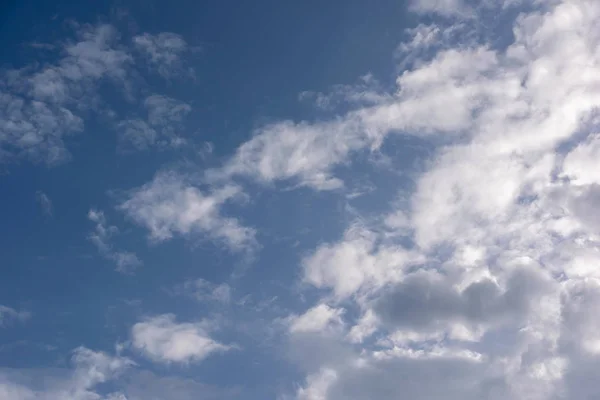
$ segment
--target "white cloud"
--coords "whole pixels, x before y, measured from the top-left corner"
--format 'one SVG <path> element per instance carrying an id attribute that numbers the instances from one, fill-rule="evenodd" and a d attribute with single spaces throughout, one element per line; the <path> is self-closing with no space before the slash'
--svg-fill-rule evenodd
<path id="1" fill-rule="evenodd" d="M 155 361 L 167 363 L 175 362 L 180 363 L 200 362 L 213 353 L 228 351 L 232 347 L 220 343 L 210 338 L 209 333 L 210 324 L 205 322 L 187 323 L 177 323 L 174 315 L 169 314 L 156 316 L 135 324 L 132 329 L 132 343 L 133 347 Z"/>
<path id="2" fill-rule="evenodd" d="M 460 50 L 452 49 L 441 52 L 436 58 L 414 70 L 402 73 L 397 80 L 397 92 L 388 95 L 381 93 L 371 98 L 373 105 L 353 110 L 342 116 L 332 120 L 312 123 L 284 121 L 265 126 L 256 131 L 254 137 L 239 147 L 236 153 L 222 169 L 207 171 L 208 178 L 216 180 L 240 176 L 249 177 L 266 184 L 287 180 L 319 190 L 339 189 L 344 183 L 333 175 L 333 169 L 346 163 L 354 155 L 362 151 L 379 149 L 388 134 L 398 132 L 418 136 L 428 136 L 436 134 L 459 137 L 463 135 L 478 122 L 477 111 L 482 104 L 511 101 L 520 84 L 520 80 L 516 73 L 502 71 L 498 54 L 484 47 Z"/>
<path id="3" fill-rule="evenodd" d="M 581 185 L 600 184 L 600 172 L 596 166 L 596 162 L 600 157 L 600 134 L 591 134 L 586 141 L 581 143 L 566 155 L 563 165 L 562 172 L 563 176 L 569 178 L 571 183 L 577 185 Z"/>
<path id="4" fill-rule="evenodd" d="M 446 16 L 463 15 L 467 13 L 468 9 L 464 1 L 462 0 L 412 0 L 410 3 L 410 10 L 421 13 L 434 13 Z"/>
<path id="5" fill-rule="evenodd" d="M 328 93 L 306 91 L 299 94 L 299 100 L 312 100 L 318 108 L 325 110 L 333 110 L 340 105 L 361 106 L 363 107 L 384 102 L 390 100 L 391 96 L 382 89 L 382 85 L 374 78 L 372 74 L 368 74 L 361 77 L 359 81 L 356 85 L 334 85 Z"/>
<path id="6" fill-rule="evenodd" d="M 162 77 L 169 78 L 182 72 L 183 63 L 182 57 L 188 49 L 188 44 L 181 36 L 174 33 L 167 32 L 163 32 L 156 35 L 146 33 L 134 37 L 133 42 L 136 47 L 147 56 L 153 66 Z"/>
<path id="7" fill-rule="evenodd" d="M 334 383 L 337 378 L 337 373 L 333 370 L 325 368 L 317 373 L 308 377 L 307 379 L 306 386 L 299 388 L 297 394 L 297 400 L 324 400 L 328 399 L 327 392 L 330 386 Z"/>
<path id="8" fill-rule="evenodd" d="M 127 274 L 132 273 L 135 269 L 143 264 L 136 254 L 131 252 L 114 250 L 110 239 L 119 232 L 117 226 L 108 225 L 103 212 L 93 209 L 88 212 L 88 219 L 95 223 L 95 230 L 88 236 L 90 241 L 95 245 L 102 256 L 112 261 L 116 264 L 116 271 Z"/>
<path id="9" fill-rule="evenodd" d="M 235 155 L 222 170 L 209 171 L 209 176 L 214 179 L 239 175 L 251 177 L 266 184 L 278 180 L 297 179 L 300 184 L 323 190 L 337 189 L 343 185 L 340 179 L 331 176 L 330 168 L 346 159 L 350 153 L 366 147 L 373 140 L 361 130 L 360 121 L 349 118 L 342 120 L 329 122 L 321 125 L 314 125 L 303 123 L 298 124 L 288 121 L 273 124 L 260 129 L 252 139 L 239 147 Z"/>
<path id="10" fill-rule="evenodd" d="M 352 342 L 334 353 L 321 355 L 318 361 L 304 366 L 310 379 L 296 397 L 305 398 L 313 386 L 316 399 L 396 398 L 400 395 L 413 399 L 545 399 L 594 397 L 600 392 L 589 379 L 600 364 L 598 330 L 592 315 L 598 311 L 598 273 L 600 241 L 600 219 L 596 217 L 600 193 L 595 157 L 598 152 L 596 119 L 600 98 L 600 38 L 594 24 L 600 16 L 600 2 L 581 0 L 566 0 L 539 4 L 540 10 L 525 12 L 513 22 L 514 42 L 504 48 L 483 44 L 444 44 L 435 54 L 415 63 L 397 78 L 398 88 L 393 100 L 352 111 L 335 124 L 359 120 L 363 128 L 380 134 L 382 139 L 396 131 L 418 136 L 437 135 L 443 141 L 423 173 L 417 175 L 409 203 L 393 204 L 383 226 L 368 229 L 351 227 L 338 242 L 320 245 L 303 260 L 303 281 L 327 292 L 316 303 L 333 300 L 360 312 L 343 315 L 350 332 L 339 332 L 337 344 Z M 419 52 L 421 47 L 432 49 L 430 37 L 444 34 L 446 27 L 421 29 L 420 38 L 400 50 Z M 316 170 L 330 172 L 362 148 L 359 144 L 351 150 L 317 165 Z M 323 344 L 317 340 L 290 343 L 298 354 Z M 326 385 L 318 385 L 321 368 L 328 368 L 336 378 Z M 448 6 L 450 2 L 420 2 L 430 11 Z M 294 177 L 301 177 L 304 170 L 297 168 Z M 328 123 L 310 125 L 313 130 Z M 269 180 L 283 179 L 275 174 Z M 256 164 L 267 158 L 262 154 Z"/>
<path id="11" fill-rule="evenodd" d="M 344 323 L 342 317 L 345 310 L 333 308 L 325 304 L 319 304 L 299 316 L 294 316 L 289 319 L 289 329 L 290 333 L 319 333 L 336 332 L 343 328 Z"/>
<path id="12" fill-rule="evenodd" d="M 204 193 L 192 184 L 184 177 L 173 172 L 161 172 L 155 176 L 152 181 L 130 192 L 129 198 L 118 207 L 137 223 L 149 229 L 151 239 L 155 241 L 162 241 L 170 239 L 176 234 L 187 236 L 195 234 L 200 234 L 223 243 L 233 250 L 247 250 L 253 248 L 255 244 L 253 229 L 242 226 L 237 219 L 222 216 L 220 210 L 225 203 L 238 197 L 241 193 L 239 188 L 235 186 L 226 186 Z"/>
<path id="13" fill-rule="evenodd" d="M 225 388 L 202 383 L 193 379 L 176 376 L 158 375 L 149 371 L 142 370 L 129 359 L 119 356 L 114 356 L 101 352 L 96 352 L 82 347 L 73 351 L 68 367 L 51 367 L 18 369 L 0 368 L 0 399 L 5 400 L 174 400 L 193 400 L 199 397 L 206 400 L 239 399 L 240 390 L 236 388 Z"/>
<path id="14" fill-rule="evenodd" d="M 18 70 L 3 71 L 0 77 L 0 160 L 5 162 L 24 158 L 52 165 L 64 161 L 70 157 L 63 140 L 67 135 L 83 130 L 82 111 L 94 106 L 96 95 L 96 89 L 101 80 L 105 78 L 121 81 L 125 78 L 127 69 L 132 60 L 126 51 L 120 48 L 117 43 L 118 36 L 116 31 L 111 25 L 100 25 L 94 26 L 85 25 L 77 27 L 78 41 L 68 42 L 62 46 L 63 56 L 57 63 L 38 68 L 29 67 Z"/>
<path id="15" fill-rule="evenodd" d="M 9 325 L 13 321 L 17 320 L 18 321 L 25 321 L 31 317 L 31 313 L 27 311 L 18 311 L 8 306 L 0 305 L 0 328 Z"/>
<path id="16" fill-rule="evenodd" d="M 105 398 L 94 390 L 98 385 L 112 380 L 116 378 L 133 365 L 132 361 L 126 358 L 118 356 L 112 356 L 102 352 L 97 352 L 81 347 L 74 350 L 71 360 L 72 369 L 66 370 L 0 370 L 0 398 L 7 400 L 56 400 L 60 399 L 81 400 L 101 400 Z M 108 399 L 115 399 L 109 395 Z"/>
<path id="17" fill-rule="evenodd" d="M 367 291 L 379 288 L 386 283 L 398 281 L 402 278 L 405 269 L 414 265 L 418 265 L 424 259 L 417 253 L 398 246 L 380 246 L 376 245 L 377 235 L 361 226 L 353 226 L 346 232 L 343 240 L 338 243 L 321 245 L 313 254 L 303 260 L 303 280 L 319 288 L 332 288 L 336 298 L 346 298 L 360 291 Z"/>

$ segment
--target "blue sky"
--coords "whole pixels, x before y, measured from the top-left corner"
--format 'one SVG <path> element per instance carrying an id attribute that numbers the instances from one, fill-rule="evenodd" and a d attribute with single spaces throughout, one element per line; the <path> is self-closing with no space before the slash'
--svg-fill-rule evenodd
<path id="1" fill-rule="evenodd" d="M 595 30 L 600 4 L 591 0 L 409 0 L 299 2 L 129 1 L 87 3 L 16 1 L 0 7 L 0 364 L 0 400 L 175 400 L 198 399 L 354 400 L 364 399 L 549 400 L 597 398 L 600 388 L 593 377 L 600 363 L 600 220 L 597 216 L 600 179 L 596 164 L 600 151 L 597 111 L 600 104 L 600 39 Z"/>

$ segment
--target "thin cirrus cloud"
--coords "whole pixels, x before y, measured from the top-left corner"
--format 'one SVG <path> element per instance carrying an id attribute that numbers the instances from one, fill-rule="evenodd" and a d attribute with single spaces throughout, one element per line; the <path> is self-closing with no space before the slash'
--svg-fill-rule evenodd
<path id="1" fill-rule="evenodd" d="M 36 199 L 44 215 L 51 217 L 53 214 L 53 205 L 51 200 L 47 194 L 41 191 L 37 191 L 36 194 Z"/>
<path id="2" fill-rule="evenodd" d="M 169 32 L 162 32 L 156 35 L 146 33 L 141 35 L 138 35 L 133 38 L 134 47 L 139 51 L 147 58 L 152 68 L 165 78 L 169 78 L 182 71 L 185 59 L 184 55 L 188 52 L 189 47 L 186 41 L 179 35 Z"/>
<path id="3" fill-rule="evenodd" d="M 191 107 L 187 104 L 178 100 L 162 95 L 153 94 L 145 99 L 143 105 L 147 114 L 146 118 L 137 118 L 125 120 L 118 123 L 118 127 L 121 133 L 119 139 L 121 148 L 126 149 L 132 147 L 137 150 L 144 150 L 153 147 L 165 148 L 166 147 L 178 147 L 185 144 L 185 139 L 181 134 L 185 117 L 191 111 Z"/>
<path id="4" fill-rule="evenodd" d="M 176 294 L 185 295 L 193 298 L 201 302 L 214 302 L 224 304 L 229 304 L 232 299 L 232 293 L 233 291 L 230 285 L 226 283 L 216 284 L 201 278 L 195 279 L 186 280 L 183 284 L 177 285 L 173 291 Z"/>
<path id="5" fill-rule="evenodd" d="M 27 311 L 19 311 L 13 308 L 4 305 L 0 305 L 0 327 L 4 327 L 16 321 L 26 321 L 31 317 L 31 313 Z"/>
<path id="6" fill-rule="evenodd" d="M 0 395 L 3 399 L 12 400 L 46 399 L 51 400 L 67 398 L 74 400 L 100 399 L 113 400 L 121 399 L 118 393 L 109 394 L 106 398 L 97 392 L 97 386 L 117 378 L 135 364 L 127 357 L 115 356 L 102 352 L 97 352 L 84 347 L 79 347 L 72 351 L 69 368 L 50 370 L 0 370 Z"/>
<path id="7" fill-rule="evenodd" d="M 143 264 L 136 254 L 131 252 L 115 250 L 112 244 L 113 237 L 119 232 L 117 226 L 109 225 L 103 212 L 92 208 L 88 213 L 88 219 L 95 224 L 94 230 L 88 235 L 89 239 L 96 247 L 101 255 L 107 259 L 115 263 L 116 267 L 116 271 L 126 274 L 130 274 Z"/>

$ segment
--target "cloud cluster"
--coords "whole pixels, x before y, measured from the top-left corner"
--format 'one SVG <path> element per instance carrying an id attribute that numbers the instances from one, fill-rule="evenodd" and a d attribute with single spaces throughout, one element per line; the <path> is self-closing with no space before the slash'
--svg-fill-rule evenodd
<path id="1" fill-rule="evenodd" d="M 600 15 L 600 5 L 593 1 L 565 0 L 541 5 L 514 20 L 514 41 L 505 48 L 493 48 L 485 43 L 444 47 L 397 77 L 398 88 L 392 99 L 358 109 L 335 121 L 291 126 L 286 137 L 304 137 L 304 132 L 337 132 L 329 126 L 344 126 L 339 137 L 358 144 L 350 149 L 317 160 L 318 148 L 297 146 L 298 156 L 281 158 L 277 171 L 292 171 L 285 175 L 268 174 L 272 155 L 255 146 L 251 156 L 238 151 L 233 166 L 250 159 L 253 167 L 239 168 L 267 180 L 295 178 L 308 185 L 305 171 L 327 173 L 327 181 L 336 181 L 331 168 L 346 163 L 353 154 L 378 142 L 353 142 L 357 131 L 375 133 L 382 140 L 397 132 L 415 136 L 434 135 L 443 143 L 416 182 L 408 202 L 393 203 L 382 227 L 357 223 L 338 242 L 321 245 L 303 260 L 303 282 L 326 291 L 315 309 L 339 310 L 338 352 L 319 356 L 319 362 L 304 364 L 308 377 L 295 396 L 300 399 L 348 399 L 409 397 L 415 399 L 552 399 L 593 397 L 599 391 L 587 378 L 598 363 L 598 331 L 593 314 L 598 307 L 599 223 L 594 214 L 600 200 L 594 154 L 598 153 L 596 117 L 599 104 L 600 36 L 595 33 L 594 22 Z M 436 35 L 460 23 L 460 15 L 414 32 L 417 37 L 403 51 L 420 53 L 422 46 L 432 49 L 427 32 Z M 454 2 L 414 2 L 420 11 L 447 14 Z M 312 344 L 293 340 L 290 345 L 307 350 L 330 338 L 315 337 Z M 313 326 L 326 326 L 325 312 L 311 319 Z M 307 169 L 292 164 L 290 160 L 302 160 Z M 505 4 L 499 4 L 496 10 L 502 14 Z"/>
<path id="2" fill-rule="evenodd" d="M 78 26 L 78 41 L 65 43 L 62 48 L 63 56 L 57 63 L 47 65 L 37 69 L 30 67 L 17 70 L 2 71 L 0 79 L 0 160 L 5 162 L 20 158 L 51 164 L 62 162 L 70 156 L 63 141 L 66 135 L 83 130 L 84 123 L 81 115 L 96 103 L 96 88 L 103 79 L 121 81 L 125 78 L 126 70 L 132 59 L 125 51 L 116 44 L 118 34 L 110 25 Z"/>
<path id="3" fill-rule="evenodd" d="M 133 44 L 123 40 L 116 28 L 109 24 L 75 25 L 76 40 L 68 41 L 56 46 L 60 56 L 57 62 L 32 64 L 22 68 L 0 71 L 0 162 L 7 163 L 24 159 L 53 166 L 71 158 L 65 142 L 68 135 L 84 131 L 84 122 L 89 113 L 107 106 L 100 94 L 100 88 L 109 83 L 116 85 L 124 96 L 130 96 L 133 84 L 130 73 L 138 61 L 132 49 L 137 48 L 150 55 L 150 59 L 162 75 L 177 75 L 180 56 L 187 50 L 187 44 L 175 34 L 163 33 L 156 36 L 148 34 L 133 37 Z M 159 133 L 168 131 L 169 118 L 177 118 L 188 106 L 168 102 L 151 96 L 144 104 L 150 113 L 151 125 L 160 125 Z M 151 134 L 150 128 L 145 129 L 140 119 L 137 124 L 132 122 L 122 122 L 125 132 L 134 130 L 138 133 L 136 143 L 147 143 L 138 137 L 144 132 L 146 137 Z"/>

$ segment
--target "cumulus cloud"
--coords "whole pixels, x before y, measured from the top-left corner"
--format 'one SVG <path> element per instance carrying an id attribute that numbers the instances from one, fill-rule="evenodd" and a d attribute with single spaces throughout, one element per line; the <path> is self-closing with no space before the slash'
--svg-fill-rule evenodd
<path id="1" fill-rule="evenodd" d="M 88 219 L 95 224 L 95 228 L 88 237 L 91 242 L 95 245 L 101 255 L 107 259 L 113 261 L 116 265 L 116 270 L 121 273 L 130 274 L 138 267 L 142 265 L 142 263 L 135 253 L 124 251 L 115 250 L 111 243 L 113 236 L 118 233 L 118 227 L 108 224 L 103 212 L 93 209 L 88 212 Z"/>
<path id="2" fill-rule="evenodd" d="M 367 291 L 379 288 L 387 283 L 400 280 L 407 268 L 417 265 L 423 261 L 423 257 L 416 252 L 396 245 L 378 245 L 378 239 L 375 233 L 357 224 L 348 229 L 343 240 L 334 244 L 324 244 L 318 247 L 315 252 L 303 260 L 303 281 L 319 288 L 330 288 L 338 299 L 344 299 L 358 292 Z"/>
<path id="3" fill-rule="evenodd" d="M 221 207 L 227 202 L 234 199 L 241 194 L 239 187 L 230 185 L 215 189 L 206 193 L 201 191 L 184 177 L 173 172 L 161 172 L 156 175 L 152 181 L 129 192 L 129 198 L 120 205 L 119 209 L 126 213 L 132 220 L 148 229 L 152 241 L 165 241 L 177 234 L 187 237 L 199 234 L 222 243 L 232 250 L 248 250 L 255 246 L 255 230 L 242 226 L 237 219 L 221 215 Z"/>
<path id="4" fill-rule="evenodd" d="M 472 41 L 481 36 L 470 35 L 468 44 L 446 42 L 440 48 L 431 41 L 463 23 L 452 9 L 458 2 L 419 1 L 412 4 L 421 11 L 454 16 L 413 31 L 414 39 L 400 49 L 402 54 L 416 53 L 408 70 L 399 74 L 395 95 L 378 103 L 353 110 L 338 120 L 299 125 L 314 132 L 330 124 L 345 124 L 340 137 L 363 137 L 368 131 L 383 142 L 393 133 L 437 138 L 440 145 L 422 173 L 415 176 L 415 185 L 408 202 L 392 203 L 382 226 L 364 227 L 359 224 L 349 228 L 338 242 L 321 244 L 302 261 L 302 281 L 326 292 L 316 303 L 333 302 L 348 310 L 343 317 L 349 329 L 338 332 L 338 344 L 344 349 L 305 366 L 307 379 L 295 397 L 325 399 L 393 398 L 401 395 L 414 399 L 536 399 L 581 398 L 597 396 L 597 386 L 586 379 L 599 364 L 597 326 L 592 316 L 598 308 L 599 222 L 594 211 L 600 203 L 600 184 L 594 163 L 598 148 L 596 116 L 599 104 L 600 36 L 594 32 L 595 21 L 600 15 L 600 4 L 594 1 L 568 0 L 535 4 L 513 21 L 514 42 L 500 47 Z M 335 181 L 334 167 L 345 164 L 357 152 L 379 143 L 365 140 L 344 152 L 324 158 L 309 169 L 295 168 L 288 175 L 267 174 L 271 155 L 256 146 L 242 158 L 242 146 L 231 162 L 250 175 L 265 181 L 294 178 L 306 183 L 304 173 L 318 171 Z M 321 339 L 291 343 L 299 353 L 319 346 Z M 313 150 L 308 150 L 297 158 L 307 165 Z M 283 161 L 277 171 L 285 171 L 290 162 Z M 503 14 L 504 2 L 494 9 Z"/>
<path id="5" fill-rule="evenodd" d="M 132 346 L 148 357 L 158 362 L 169 363 L 183 363 L 200 362 L 212 354 L 230 350 L 232 347 L 220 343 L 212 339 L 209 335 L 211 324 L 207 322 L 183 323 L 177 323 L 173 314 L 166 314 L 149 318 L 134 325 L 132 329 Z"/>
<path id="6" fill-rule="evenodd" d="M 453 287 L 449 278 L 436 272 L 419 271 L 405 277 L 401 283 L 392 287 L 377 299 L 373 309 L 383 322 L 391 325 L 392 329 L 404 330 L 423 333 L 426 337 L 433 332 L 441 329 L 447 337 L 462 340 L 476 339 L 491 326 L 497 327 L 501 325 L 512 324 L 520 325 L 527 322 L 527 317 L 535 300 L 541 298 L 544 292 L 551 289 L 548 279 L 535 270 L 517 269 L 507 280 L 505 288 L 501 288 L 496 282 L 488 278 L 471 283 L 460 291 Z"/>
<path id="7" fill-rule="evenodd" d="M 569 179 L 570 183 L 576 185 L 590 185 L 600 183 L 600 173 L 595 166 L 595 162 L 600 156 L 600 134 L 595 133 L 588 136 L 586 140 L 580 143 L 572 150 L 568 153 L 563 162 L 562 169 L 562 176 Z"/>

